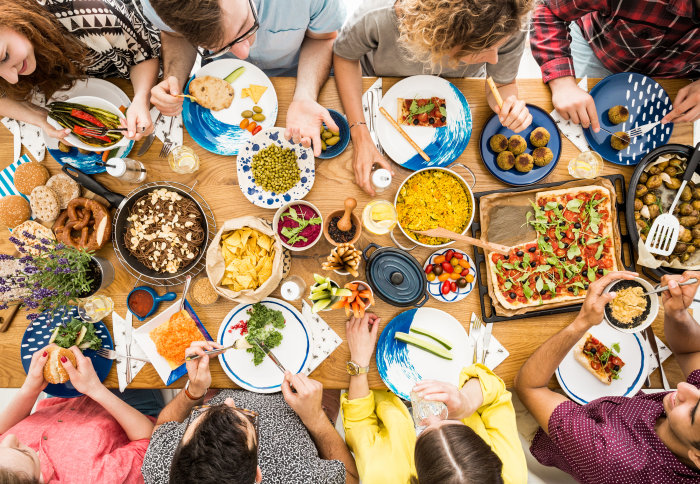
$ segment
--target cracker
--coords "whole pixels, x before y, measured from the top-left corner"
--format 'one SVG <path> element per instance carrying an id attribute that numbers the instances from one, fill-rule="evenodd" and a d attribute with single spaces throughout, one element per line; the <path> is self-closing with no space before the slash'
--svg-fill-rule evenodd
<path id="1" fill-rule="evenodd" d="M 13 228 L 13 236 L 25 243 L 24 244 L 25 250 L 34 255 L 40 255 L 42 252 L 35 246 L 41 244 L 41 239 L 55 240 L 55 236 L 53 232 L 50 228 L 44 226 L 37 222 L 29 220 Z M 29 233 L 31 235 L 26 237 L 25 232 Z M 35 237 L 32 240 L 31 236 Z"/>
<path id="2" fill-rule="evenodd" d="M 33 188 L 30 197 L 30 204 L 32 211 L 39 220 L 50 222 L 56 219 L 59 214 L 59 199 L 57 194 L 50 188 L 44 185 Z"/>
<path id="3" fill-rule="evenodd" d="M 197 98 L 197 103 L 206 108 L 215 111 L 221 110 L 230 107 L 234 97 L 234 90 L 231 84 L 222 79 L 210 76 L 198 77 L 191 81 L 189 88 L 189 94 Z"/>
<path id="4" fill-rule="evenodd" d="M 51 177 L 45 184 L 54 191 L 58 197 L 59 201 L 60 209 L 66 209 L 70 201 L 80 196 L 80 185 L 67 175 L 62 172 Z"/>

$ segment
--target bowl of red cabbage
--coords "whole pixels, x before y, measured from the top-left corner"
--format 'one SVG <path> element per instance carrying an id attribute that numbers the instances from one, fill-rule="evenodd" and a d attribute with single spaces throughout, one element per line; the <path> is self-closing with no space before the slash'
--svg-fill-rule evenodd
<path id="1" fill-rule="evenodd" d="M 273 221 L 273 229 L 278 235 L 283 246 L 293 251 L 301 251 L 310 248 L 318 242 L 322 235 L 323 221 L 321 214 L 317 207 L 310 203 L 305 201 L 299 200 L 300 201 L 291 202 L 279 208 L 275 214 Z"/>

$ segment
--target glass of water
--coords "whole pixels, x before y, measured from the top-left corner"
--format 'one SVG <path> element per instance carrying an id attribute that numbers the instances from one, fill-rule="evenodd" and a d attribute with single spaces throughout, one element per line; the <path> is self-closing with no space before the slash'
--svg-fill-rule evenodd
<path id="1" fill-rule="evenodd" d="M 416 393 L 412 391 L 410 395 L 412 407 L 412 413 L 414 424 L 416 428 L 416 435 L 418 435 L 429 425 L 428 418 L 436 415 L 440 420 L 446 420 L 448 416 L 448 411 L 447 407 L 443 402 L 426 400 Z"/>

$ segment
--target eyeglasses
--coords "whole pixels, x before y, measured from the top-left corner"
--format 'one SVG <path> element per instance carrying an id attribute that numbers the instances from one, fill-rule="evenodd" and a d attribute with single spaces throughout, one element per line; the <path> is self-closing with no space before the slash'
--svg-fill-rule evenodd
<path id="1" fill-rule="evenodd" d="M 201 47 L 196 47 L 197 51 L 201 56 L 203 60 L 211 60 L 223 56 L 230 50 L 232 46 L 249 38 L 256 33 L 260 26 L 257 12 L 252 0 L 249 0 L 249 4 L 253 15 L 254 21 L 253 25 L 242 35 L 238 37 L 225 46 L 215 51 L 210 51 Z"/>
<path id="2" fill-rule="evenodd" d="M 248 409 L 235 407 L 228 407 L 244 415 L 250 420 L 254 428 L 256 436 L 256 452 L 258 448 L 259 436 L 259 413 Z M 227 407 L 227 405 L 223 404 L 213 405 L 206 404 L 193 407 L 187 419 L 184 433 L 182 439 L 186 433 L 188 428 L 192 421 L 196 420 L 201 415 L 203 411 L 212 408 L 216 408 Z M 181 440 L 179 445 L 183 445 Z"/>

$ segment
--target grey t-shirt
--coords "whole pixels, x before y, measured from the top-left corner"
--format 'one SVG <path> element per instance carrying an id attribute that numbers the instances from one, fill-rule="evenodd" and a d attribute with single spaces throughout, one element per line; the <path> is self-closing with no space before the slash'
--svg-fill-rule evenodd
<path id="1" fill-rule="evenodd" d="M 493 77 L 497 84 L 507 84 L 515 79 L 526 40 L 526 31 L 520 31 L 498 50 L 498 64 L 459 64 L 455 69 L 445 65 L 442 69 L 432 67 L 429 63 L 418 62 L 410 58 L 399 42 L 398 19 L 394 8 L 395 0 L 364 0 L 343 27 L 334 45 L 334 52 L 341 57 L 352 60 L 360 60 L 363 74 L 367 76 L 392 76 L 403 77 L 422 74 L 431 74 L 446 77 L 483 77 L 487 74 Z"/>
<path id="2" fill-rule="evenodd" d="M 262 482 L 270 484 L 282 483 L 289 484 L 345 484 L 345 468 L 343 463 L 337 460 L 325 460 L 320 457 L 314 443 L 302 422 L 285 401 L 281 393 L 271 394 L 259 394 L 241 390 L 223 390 L 208 402 L 213 405 L 223 403 L 227 397 L 233 398 L 236 406 L 259 412 L 259 464 L 263 478 Z M 146 484 L 167 484 L 169 480 L 171 462 L 177 447 L 185 431 L 186 423 L 168 422 L 159 427 L 152 436 L 142 467 L 142 473 Z"/>

